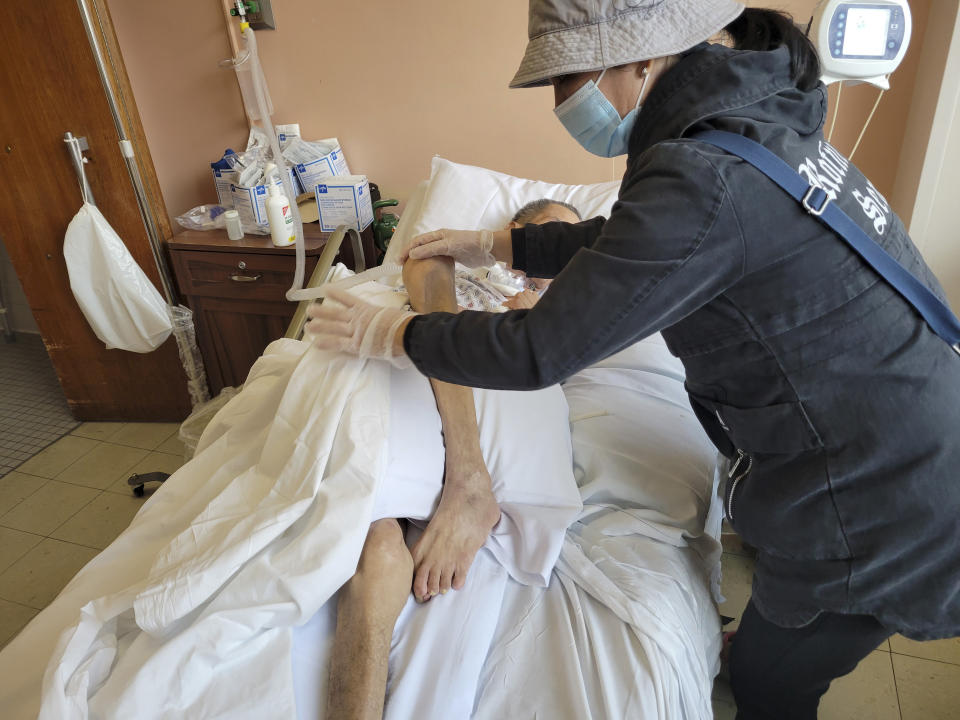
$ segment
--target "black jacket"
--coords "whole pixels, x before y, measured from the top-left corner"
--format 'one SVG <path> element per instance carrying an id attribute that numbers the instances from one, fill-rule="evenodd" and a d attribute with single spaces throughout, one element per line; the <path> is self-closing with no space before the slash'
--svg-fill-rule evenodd
<path id="1" fill-rule="evenodd" d="M 660 80 L 643 107 L 631 138 L 627 169 L 612 215 L 571 226 L 554 223 L 513 232 L 514 265 L 533 276 L 557 278 L 535 309 L 501 314 L 427 315 L 414 320 L 404 340 L 413 362 L 427 375 L 463 385 L 512 389 L 548 386 L 658 330 L 685 366 L 690 400 L 711 440 L 728 456 L 746 455 L 738 470 L 750 472 L 727 488 L 728 511 L 741 537 L 760 549 L 754 584 L 754 603 L 767 618 L 782 625 L 804 625 L 821 610 L 875 615 L 884 625 L 917 639 L 960 635 L 960 358 L 927 327 L 915 311 L 836 236 L 755 168 L 719 149 L 684 138 L 704 129 L 727 130 L 760 142 L 818 185 L 876 240 L 942 297 L 942 290 L 883 197 L 851 163 L 823 140 L 826 88 L 802 93 L 791 80 L 788 51 L 748 52 L 703 44 L 689 53 Z"/>

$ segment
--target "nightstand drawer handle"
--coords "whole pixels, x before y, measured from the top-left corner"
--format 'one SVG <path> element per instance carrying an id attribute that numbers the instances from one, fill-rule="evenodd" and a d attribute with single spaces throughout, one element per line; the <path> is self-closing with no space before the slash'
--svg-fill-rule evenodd
<path id="1" fill-rule="evenodd" d="M 244 283 L 254 282 L 260 279 L 263 276 L 259 274 L 254 276 L 242 275 L 237 275 L 235 274 L 230 276 L 230 280 L 237 282 L 246 282 Z"/>

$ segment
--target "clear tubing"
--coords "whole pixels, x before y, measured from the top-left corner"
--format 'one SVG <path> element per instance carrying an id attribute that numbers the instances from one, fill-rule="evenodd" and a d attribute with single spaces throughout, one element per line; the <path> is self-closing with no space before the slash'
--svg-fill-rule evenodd
<path id="1" fill-rule="evenodd" d="M 280 171 L 285 194 L 290 201 L 296 236 L 295 250 L 296 256 L 295 276 L 291 287 L 286 294 L 286 299 L 293 302 L 313 299 L 324 296 L 323 286 L 311 288 L 304 288 L 305 264 L 305 250 L 302 221 L 296 202 L 297 195 L 293 186 L 289 167 L 281 152 L 278 139 L 272 123 L 272 109 L 258 54 L 257 43 L 254 32 L 248 25 L 242 32 L 247 45 L 247 56 L 241 61 L 250 63 L 250 70 L 257 107 L 255 113 L 249 113 L 258 117 L 261 127 L 268 139 L 275 163 Z M 350 240 L 353 248 L 356 266 L 359 271 L 364 270 L 362 249 L 359 234 L 355 229 L 349 229 Z M 379 272 L 376 277 L 382 277 L 386 272 Z M 399 268 L 395 267 L 395 271 L 399 273 Z"/>
<path id="2" fill-rule="evenodd" d="M 305 251 L 302 222 L 296 200 L 297 194 L 293 186 L 288 165 L 281 152 L 276 134 L 274 130 L 271 117 L 272 113 L 266 101 L 267 94 L 254 31 L 247 25 L 243 31 L 243 36 L 246 41 L 254 90 L 261 126 L 269 141 L 274 161 L 280 171 L 284 192 L 290 202 L 290 210 L 294 220 L 294 228 L 296 236 L 296 268 L 293 284 L 286 294 L 287 299 L 291 301 L 299 301 L 317 296 L 302 294 L 311 292 L 302 290 L 305 271 Z"/>
<path id="3" fill-rule="evenodd" d="M 361 284 L 399 275 L 402 271 L 402 267 L 394 264 L 383 264 L 360 273 L 337 280 L 323 283 L 310 291 L 310 298 L 326 297 L 327 291 L 332 288 L 345 290 Z"/>

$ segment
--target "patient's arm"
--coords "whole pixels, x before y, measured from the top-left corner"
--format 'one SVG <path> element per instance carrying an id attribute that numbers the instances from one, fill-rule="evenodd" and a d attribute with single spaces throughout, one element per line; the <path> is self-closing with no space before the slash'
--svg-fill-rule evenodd
<path id="1" fill-rule="evenodd" d="M 445 441 L 447 463 L 458 465 L 466 463 L 472 465 L 484 465 L 479 442 L 479 433 L 472 389 L 447 383 L 430 378 L 441 419 Z M 454 284 L 454 261 L 444 256 L 420 261 L 411 260 L 404 264 L 403 278 L 413 309 L 418 312 L 458 312 Z"/>
<path id="2" fill-rule="evenodd" d="M 472 389 L 430 379 L 441 419 L 446 451 L 444 486 L 439 508 L 412 552 L 415 565 L 413 588 L 416 597 L 421 601 L 450 588 L 461 589 L 473 559 L 499 518 L 500 512 L 492 493 L 491 482 L 482 455 Z M 413 309 L 419 312 L 457 312 L 454 284 L 454 264 L 451 258 L 437 257 L 421 261 L 409 260 L 404 265 L 403 277 Z"/>
<path id="3" fill-rule="evenodd" d="M 457 312 L 457 307 L 454 283 L 454 262 L 451 258 L 442 256 L 423 260 L 408 260 L 403 266 L 403 280 L 413 309 L 418 312 Z"/>

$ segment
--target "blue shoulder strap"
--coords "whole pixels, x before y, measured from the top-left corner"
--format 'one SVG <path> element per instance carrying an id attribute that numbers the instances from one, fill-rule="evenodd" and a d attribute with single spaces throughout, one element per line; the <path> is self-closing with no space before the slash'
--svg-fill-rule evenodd
<path id="1" fill-rule="evenodd" d="M 691 139 L 713 145 L 742 158 L 766 175 L 802 205 L 808 213 L 817 218 L 837 234 L 870 266 L 914 307 L 936 333 L 960 355 L 960 322 L 947 305 L 872 239 L 840 208 L 831 202 L 829 197 L 823 189 L 809 184 L 801 175 L 780 158 L 760 144 L 741 135 L 720 131 L 706 131 L 691 136 Z"/>

